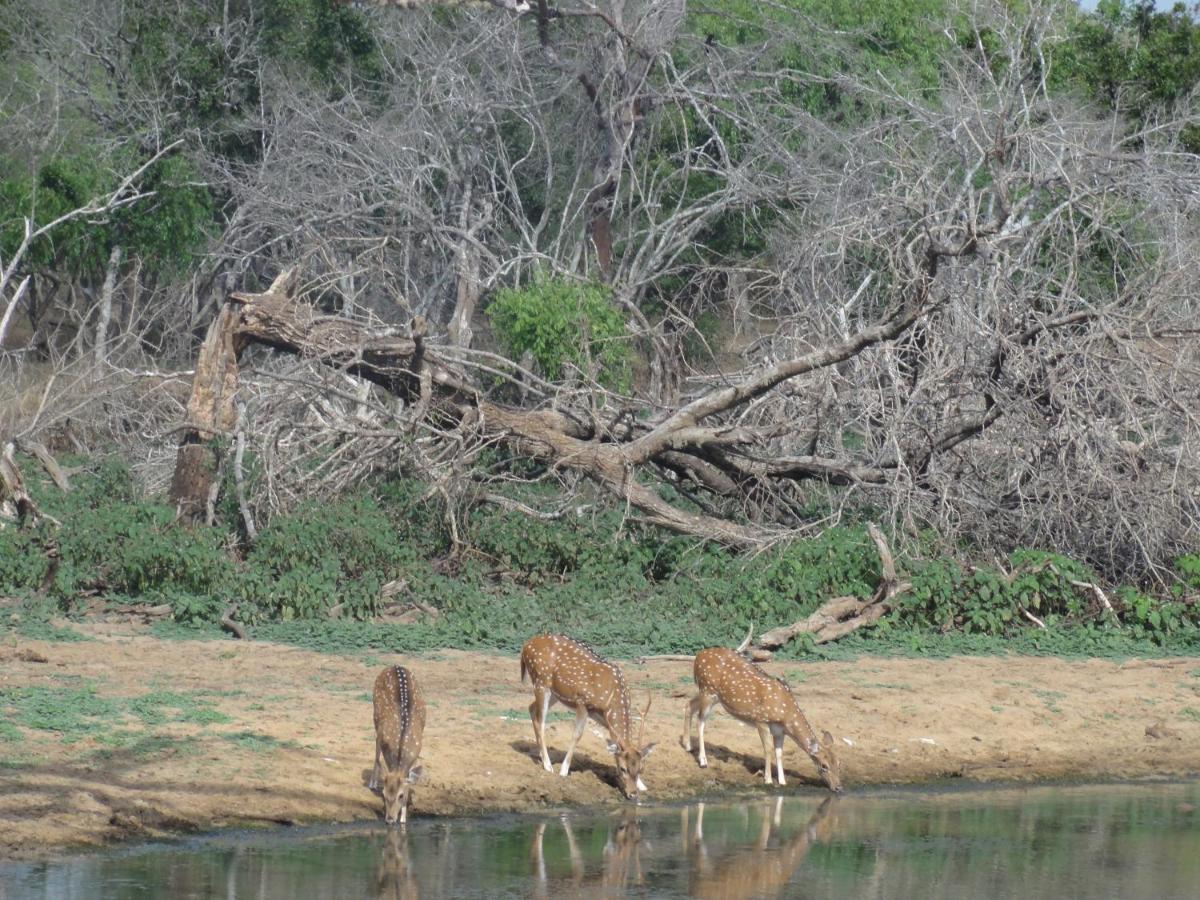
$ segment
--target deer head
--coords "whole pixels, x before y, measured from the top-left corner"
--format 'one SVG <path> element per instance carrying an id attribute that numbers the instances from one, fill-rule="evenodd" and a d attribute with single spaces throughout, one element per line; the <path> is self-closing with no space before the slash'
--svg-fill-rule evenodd
<path id="1" fill-rule="evenodd" d="M 406 773 L 402 768 L 387 771 L 383 780 L 383 796 L 385 807 L 385 820 L 388 825 L 393 825 L 399 820 L 401 824 L 405 824 L 408 804 L 412 793 L 412 786 L 418 783 L 423 777 L 423 767 L 415 766 Z"/>
<path id="2" fill-rule="evenodd" d="M 840 761 L 834 750 L 834 739 L 829 731 L 824 731 L 819 741 L 815 736 L 805 749 L 816 766 L 823 781 L 831 791 L 838 792 L 842 791 Z"/>
<path id="3" fill-rule="evenodd" d="M 630 742 L 628 736 L 631 729 L 627 727 L 624 735 L 618 736 L 617 741 L 608 743 L 608 749 L 614 756 L 618 775 L 619 787 L 627 799 L 638 799 L 641 790 L 645 790 L 640 774 L 645 760 L 655 748 L 656 744 L 651 743 L 638 747 L 644 738 L 646 720 L 653 698 L 651 694 L 642 715 L 638 738 L 636 742 Z"/>

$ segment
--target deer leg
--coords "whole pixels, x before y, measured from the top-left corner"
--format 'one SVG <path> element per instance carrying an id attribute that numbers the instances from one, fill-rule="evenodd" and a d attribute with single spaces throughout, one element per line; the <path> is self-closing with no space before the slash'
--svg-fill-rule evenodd
<path id="1" fill-rule="evenodd" d="M 778 784 L 782 786 L 786 784 L 782 759 L 785 734 L 782 726 L 777 726 L 773 725 L 771 728 L 774 746 L 774 753 L 777 771 L 777 778 Z"/>
<path id="2" fill-rule="evenodd" d="M 586 706 L 580 705 L 576 710 L 576 719 L 573 733 L 567 753 L 562 762 L 560 774 L 563 778 L 567 776 L 575 747 L 578 741 L 581 737 L 585 728 L 588 716 Z"/>
<path id="3" fill-rule="evenodd" d="M 702 700 L 700 693 L 686 704 L 684 721 L 685 727 L 681 741 L 683 748 L 690 753 L 692 749 L 691 739 L 692 723 L 693 718 L 701 708 Z"/>
<path id="4" fill-rule="evenodd" d="M 704 768 L 708 766 L 705 747 L 704 734 L 706 720 L 716 703 L 716 698 L 710 700 L 702 694 L 697 698 L 700 702 L 698 721 L 698 733 L 699 749 L 698 760 L 700 767 Z"/>
<path id="5" fill-rule="evenodd" d="M 369 785 L 369 790 L 376 790 L 378 787 L 380 774 L 381 752 L 379 742 L 377 738 L 376 745 L 376 750 L 374 766 L 371 779 Z"/>
<path id="6" fill-rule="evenodd" d="M 530 713 L 543 767 L 548 772 L 553 770 L 545 740 L 544 729 L 545 721 L 551 700 L 551 695 L 549 690 L 539 687 L 535 687 L 535 697 L 529 708 Z"/>
<path id="7" fill-rule="evenodd" d="M 770 733 L 767 725 L 763 723 L 758 723 L 757 728 L 762 745 L 764 756 L 764 780 L 767 785 L 772 785 L 772 760 L 771 743 L 769 739 Z"/>

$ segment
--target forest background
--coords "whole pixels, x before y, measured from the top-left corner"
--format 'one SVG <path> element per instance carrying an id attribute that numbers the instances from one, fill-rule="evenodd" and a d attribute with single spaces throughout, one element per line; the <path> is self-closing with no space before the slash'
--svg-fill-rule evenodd
<path id="1" fill-rule="evenodd" d="M 468 4 L 333 3 L 327 0 L 0 1 L 0 431 L 8 468 L 0 557 L 5 628 L 69 638 L 50 618 L 140 609 L 164 635 L 231 622 L 253 636 L 320 646 L 413 650 L 447 646 L 512 650 L 533 630 L 565 629 L 616 653 L 681 652 L 739 640 L 747 629 L 808 622 L 778 652 L 1195 652 L 1200 640 L 1200 24 L 1197 9 L 1102 1 L 1092 13 L 1058 2 L 625 0 Z M 198 354 L 220 311 L 268 309 L 256 327 L 241 319 L 235 422 L 198 433 L 191 403 Z M 179 482 L 180 439 L 200 435 L 207 487 L 189 506 Z M 280 337 L 297 314 L 306 338 Z M 381 346 L 391 370 L 362 360 Z"/>

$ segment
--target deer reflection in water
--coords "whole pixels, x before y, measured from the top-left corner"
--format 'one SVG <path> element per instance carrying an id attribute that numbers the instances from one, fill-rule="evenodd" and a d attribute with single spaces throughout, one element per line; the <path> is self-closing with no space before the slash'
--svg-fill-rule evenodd
<path id="1" fill-rule="evenodd" d="M 609 824 L 603 855 L 603 865 L 599 873 L 593 872 L 590 877 L 568 816 L 562 816 L 561 821 L 567 844 L 571 873 L 569 882 L 555 878 L 552 886 L 548 880 L 543 845 L 547 825 L 544 821 L 535 827 L 530 853 L 535 888 L 534 897 L 593 896 L 618 896 L 631 889 L 644 886 L 644 878 L 640 857 L 642 838 L 641 826 L 634 810 L 624 810 L 619 820 Z"/>
<path id="2" fill-rule="evenodd" d="M 772 828 L 780 829 L 783 797 L 779 796 L 763 805 L 761 827 L 757 840 L 751 847 L 739 850 L 715 863 L 710 860 L 703 836 L 704 803 L 695 806 L 695 831 L 689 831 L 689 810 L 685 807 L 681 814 L 681 833 L 685 852 L 689 858 L 691 874 L 689 892 L 692 897 L 731 900 L 738 898 L 779 896 L 815 842 L 827 841 L 835 826 L 838 796 L 828 796 L 817 809 L 804 827 L 775 850 L 768 848 Z"/>
<path id="3" fill-rule="evenodd" d="M 407 831 L 399 829 L 388 829 L 384 837 L 383 849 L 376 870 L 376 897 L 380 900 L 416 900 L 420 897 L 419 884 L 413 869 L 409 852 Z"/>

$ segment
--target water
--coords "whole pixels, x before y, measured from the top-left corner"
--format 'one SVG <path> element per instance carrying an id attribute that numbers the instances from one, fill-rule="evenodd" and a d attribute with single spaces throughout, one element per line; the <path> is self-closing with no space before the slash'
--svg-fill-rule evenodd
<path id="1" fill-rule="evenodd" d="M 74 857 L 48 863 L 0 865 L 0 898 L 178 898 L 573 897 L 637 897 L 976 898 L 1198 898 L 1200 889 L 1200 783 L 926 792 L 900 790 L 852 793 L 837 799 L 799 793 L 753 800 L 563 814 L 547 817 L 507 816 L 472 819 L 417 819 L 401 832 L 376 824 L 267 833 L 238 833 Z"/>

